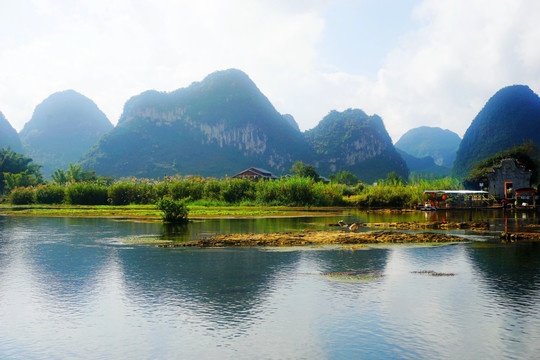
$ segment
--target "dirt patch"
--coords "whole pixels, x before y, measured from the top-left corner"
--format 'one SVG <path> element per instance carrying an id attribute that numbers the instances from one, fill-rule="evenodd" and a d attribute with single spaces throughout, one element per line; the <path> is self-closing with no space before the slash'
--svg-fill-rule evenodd
<path id="1" fill-rule="evenodd" d="M 489 222 L 384 222 L 382 223 L 354 223 L 357 227 L 376 228 L 407 230 L 422 230 L 429 229 L 454 230 L 458 229 L 477 230 L 489 230 Z M 353 224 L 344 224 L 343 226 L 339 224 L 327 224 L 330 226 L 337 226 L 348 227 Z"/>
<path id="2" fill-rule="evenodd" d="M 500 239 L 504 242 L 525 241 L 532 241 L 536 242 L 540 241 L 540 233 L 534 232 L 520 232 L 514 233 L 502 232 L 500 235 Z"/>
<path id="3" fill-rule="evenodd" d="M 341 231 L 332 231 L 305 230 L 297 232 L 253 233 L 244 233 L 217 235 L 190 242 L 171 244 L 161 244 L 160 247 L 240 247 L 271 246 L 298 246 L 336 244 L 382 244 L 405 243 L 434 243 L 465 242 L 469 240 L 457 236 L 444 234 L 430 233 L 409 233 L 393 231 L 377 231 L 360 233 Z"/>

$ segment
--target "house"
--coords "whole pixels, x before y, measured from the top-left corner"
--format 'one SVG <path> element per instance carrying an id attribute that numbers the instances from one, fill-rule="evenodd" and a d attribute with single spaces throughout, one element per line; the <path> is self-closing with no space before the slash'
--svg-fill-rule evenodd
<path id="1" fill-rule="evenodd" d="M 279 179 L 270 172 L 264 169 L 252 167 L 251 168 L 244 170 L 241 172 L 233 176 L 232 178 L 256 180 L 263 179 Z"/>
<path id="2" fill-rule="evenodd" d="M 532 172 L 521 165 L 518 165 L 514 159 L 503 159 L 499 165 L 494 167 L 487 172 L 487 176 L 489 184 L 488 192 L 497 199 L 513 199 L 515 194 L 515 189 L 530 188 Z"/>

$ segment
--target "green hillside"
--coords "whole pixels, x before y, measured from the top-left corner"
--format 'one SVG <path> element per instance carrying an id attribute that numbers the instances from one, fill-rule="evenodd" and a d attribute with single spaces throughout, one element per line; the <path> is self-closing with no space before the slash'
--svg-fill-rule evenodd
<path id="1" fill-rule="evenodd" d="M 35 108 L 32 118 L 25 125 L 19 136 L 23 144 L 24 152 L 38 164 L 43 166 L 42 171 L 44 176 L 48 176 L 57 168 L 67 168 L 70 162 L 76 163 L 80 158 L 102 135 L 111 130 L 113 126 L 102 111 L 98 109 L 95 103 L 86 97 L 72 90 L 68 90 L 52 94 Z"/>
<path id="2" fill-rule="evenodd" d="M 540 144 L 540 98 L 529 87 L 521 85 L 514 85 L 499 90 L 486 104 L 472 122 L 465 134 L 458 150 L 453 170 L 454 175 L 462 178 L 466 176 L 477 162 L 494 155 L 499 152 L 532 140 L 536 145 Z"/>
<path id="3" fill-rule="evenodd" d="M 169 93 L 149 91 L 133 97 L 126 103 L 118 126 L 105 136 L 83 157 L 81 164 L 88 169 L 96 170 L 99 174 L 117 176 L 159 177 L 177 174 L 194 174 L 219 177 L 227 174 L 232 175 L 248 167 L 262 167 L 279 174 L 285 174 L 295 161 L 306 158 L 307 147 L 304 138 L 293 120 L 278 113 L 273 106 L 246 74 L 238 70 L 232 69 L 213 73 L 202 81 Z"/>
<path id="4" fill-rule="evenodd" d="M 396 142 L 395 147 L 417 158 L 432 157 L 436 165 L 452 168 L 461 139 L 457 134 L 449 130 L 444 130 L 438 127 L 433 127 L 424 126 L 412 129 L 407 132 Z"/>
<path id="5" fill-rule="evenodd" d="M 0 111 L 0 148 L 5 148 L 10 147 L 14 151 L 18 153 L 22 153 L 22 145 L 18 135 L 15 129 L 11 125 Z"/>
<path id="6" fill-rule="evenodd" d="M 383 178 L 390 172 L 394 172 L 406 179 L 408 175 L 408 169 L 404 161 L 395 149 L 380 117 L 376 115 L 370 116 L 358 109 L 349 109 L 343 112 L 332 111 L 313 129 L 306 132 L 305 136 L 315 154 L 314 163 L 323 176 L 341 170 L 347 170 L 357 176 L 361 181 L 370 182 Z"/>

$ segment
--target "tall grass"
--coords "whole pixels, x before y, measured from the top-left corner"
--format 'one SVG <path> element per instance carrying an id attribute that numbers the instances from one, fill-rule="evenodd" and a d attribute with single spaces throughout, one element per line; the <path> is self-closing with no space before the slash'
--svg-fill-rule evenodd
<path id="1" fill-rule="evenodd" d="M 424 190 L 455 190 L 463 188 L 461 182 L 454 178 L 444 178 L 431 180 L 419 179 L 412 179 L 409 183 L 405 184 L 401 182 L 399 183 L 388 184 L 383 181 L 374 186 L 364 186 L 355 199 L 354 203 L 359 207 L 366 208 L 378 208 L 389 207 L 394 208 L 398 207 L 403 208 L 411 208 L 424 201 Z"/>

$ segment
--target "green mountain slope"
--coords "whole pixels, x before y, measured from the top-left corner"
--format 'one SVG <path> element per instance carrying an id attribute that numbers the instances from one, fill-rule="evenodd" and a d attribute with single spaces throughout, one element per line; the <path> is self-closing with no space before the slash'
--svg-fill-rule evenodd
<path id="1" fill-rule="evenodd" d="M 5 148 L 10 147 L 12 151 L 19 153 L 23 152 L 22 151 L 22 145 L 18 135 L 15 129 L 11 125 L 0 111 L 0 148 Z"/>
<path id="2" fill-rule="evenodd" d="M 403 178 L 408 178 L 408 169 L 404 161 L 396 151 L 380 117 L 376 115 L 368 116 L 362 110 L 350 109 L 343 112 L 332 111 L 313 129 L 306 132 L 305 135 L 315 154 L 314 164 L 323 176 L 341 170 L 348 170 L 357 176 L 361 181 L 370 182 L 383 178 L 389 173 L 394 171 Z"/>
<path id="3" fill-rule="evenodd" d="M 48 176 L 57 168 L 66 168 L 70 162 L 75 163 L 102 135 L 111 130 L 113 126 L 102 111 L 98 109 L 95 103 L 86 97 L 72 90 L 67 90 L 51 95 L 35 108 L 32 118 L 24 127 L 20 134 L 21 139 L 25 153 L 38 164 L 43 165 L 42 171 L 44 176 Z"/>
<path id="4" fill-rule="evenodd" d="M 457 177 L 465 177 L 473 167 L 475 163 L 496 154 L 496 153 L 531 140 L 538 146 L 540 142 L 540 98 L 529 87 L 521 85 L 514 85 L 499 90 L 486 104 L 472 122 L 465 134 L 459 147 L 454 165 L 453 172 Z"/>
<path id="5" fill-rule="evenodd" d="M 302 135 L 291 119 L 278 113 L 273 106 L 244 72 L 234 69 L 212 73 L 202 81 L 169 93 L 149 91 L 133 97 L 126 102 L 123 113 L 117 127 L 102 138 L 80 161 L 84 168 L 96 170 L 98 174 L 117 176 L 159 177 L 177 174 L 195 174 L 220 177 L 227 174 L 232 175 L 248 167 L 263 167 L 278 174 L 286 173 L 294 162 L 305 158 L 307 146 Z"/>
<path id="6" fill-rule="evenodd" d="M 455 159 L 457 150 L 462 139 L 455 133 L 449 130 L 444 130 L 438 127 L 431 127 L 424 126 L 412 129 L 407 132 L 396 142 L 395 147 L 417 158 L 432 157 L 437 165 L 451 168 Z"/>

